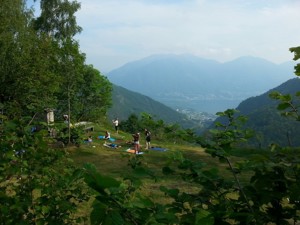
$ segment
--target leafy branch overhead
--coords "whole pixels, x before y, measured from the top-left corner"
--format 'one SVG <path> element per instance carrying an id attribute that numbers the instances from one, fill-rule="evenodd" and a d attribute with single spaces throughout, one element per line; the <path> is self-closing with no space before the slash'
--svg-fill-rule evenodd
<path id="1" fill-rule="evenodd" d="M 294 58 L 293 58 L 295 61 L 299 59 L 300 57 L 300 47 L 293 47 L 289 49 L 293 54 L 294 52 Z M 300 65 L 299 63 L 294 67 L 295 69 L 295 74 L 296 76 L 300 76 Z"/>

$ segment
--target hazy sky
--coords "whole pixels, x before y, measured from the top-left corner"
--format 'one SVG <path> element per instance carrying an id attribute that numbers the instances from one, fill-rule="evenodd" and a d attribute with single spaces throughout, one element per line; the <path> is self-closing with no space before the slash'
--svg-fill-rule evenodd
<path id="1" fill-rule="evenodd" d="M 214 59 L 221 62 L 232 60 L 238 57 L 250 55 L 260 57 L 276 63 L 288 61 L 293 59 L 293 54 L 289 52 L 289 47 L 300 46 L 300 0 L 78 0 L 81 4 L 81 8 L 77 15 L 78 24 L 83 28 L 83 32 L 76 37 L 80 43 L 81 51 L 87 54 L 87 64 L 92 64 L 104 74 L 128 62 L 146 57 L 153 54 L 172 53 L 176 54 L 189 53 L 203 58 Z"/>

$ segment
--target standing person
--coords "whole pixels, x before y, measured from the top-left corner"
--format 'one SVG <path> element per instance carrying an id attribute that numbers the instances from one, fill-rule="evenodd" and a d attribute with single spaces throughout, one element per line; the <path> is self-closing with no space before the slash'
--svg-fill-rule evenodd
<path id="1" fill-rule="evenodd" d="M 138 154 L 139 152 L 139 147 L 140 147 L 139 143 L 140 133 L 136 133 L 132 135 L 133 137 L 134 146 L 135 154 Z"/>
<path id="2" fill-rule="evenodd" d="M 113 123 L 115 127 L 116 132 L 118 135 L 118 131 L 119 121 L 117 117 L 114 121 L 113 119 Z"/>
<path id="3" fill-rule="evenodd" d="M 147 129 L 145 129 L 146 143 L 146 149 L 150 149 L 151 147 L 150 143 L 151 141 L 151 132 Z"/>

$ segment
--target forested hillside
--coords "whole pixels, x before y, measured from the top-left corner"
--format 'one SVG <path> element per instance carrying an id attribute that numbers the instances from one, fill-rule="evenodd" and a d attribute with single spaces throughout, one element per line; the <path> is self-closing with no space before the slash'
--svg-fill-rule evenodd
<path id="1" fill-rule="evenodd" d="M 110 120 L 111 120 L 117 117 L 122 121 L 126 120 L 132 113 L 138 116 L 142 113 L 146 113 L 152 116 L 156 120 L 162 120 L 170 124 L 177 124 L 185 128 L 193 129 L 199 133 L 205 128 L 212 122 L 204 119 L 200 120 L 198 119 L 188 118 L 187 115 L 180 113 L 169 107 L 159 102 L 154 100 L 147 96 L 134 92 L 128 90 L 117 85 L 113 85 L 112 98 L 112 107 L 108 111 L 108 116 Z"/>
<path id="2" fill-rule="evenodd" d="M 239 112 L 239 114 L 247 116 L 248 120 L 244 127 L 250 128 L 255 131 L 255 136 L 248 143 L 256 147 L 266 147 L 271 144 L 278 144 L 282 146 L 300 146 L 300 140 L 298 137 L 300 130 L 299 122 L 289 117 L 285 117 L 281 115 L 281 113 L 277 108 L 279 101 L 273 99 L 269 96 L 272 92 L 277 91 L 283 94 L 288 94 L 295 95 L 299 91 L 300 83 L 300 78 L 291 79 L 261 95 L 254 97 L 249 98 L 239 104 L 240 105 L 236 108 Z M 294 101 L 295 104 L 299 104 L 296 98 Z"/>
<path id="3" fill-rule="evenodd" d="M 246 100 L 241 103 L 237 108 L 241 114 L 247 115 L 249 119 L 246 126 L 256 131 L 256 135 L 253 141 L 254 144 L 256 142 L 257 146 L 261 145 L 266 146 L 270 144 L 278 144 L 282 146 L 300 146 L 300 140 L 297 136 L 300 134 L 300 130 L 299 121 L 294 120 L 293 118 L 287 117 L 281 115 L 281 111 L 278 110 L 279 101 L 270 98 L 270 94 L 275 91 L 277 91 L 283 94 L 291 94 L 293 97 L 299 91 L 300 83 L 300 78 L 294 78 L 271 90 L 260 96 L 254 97 Z M 299 101 L 297 99 L 293 99 L 294 104 L 298 105 Z"/>

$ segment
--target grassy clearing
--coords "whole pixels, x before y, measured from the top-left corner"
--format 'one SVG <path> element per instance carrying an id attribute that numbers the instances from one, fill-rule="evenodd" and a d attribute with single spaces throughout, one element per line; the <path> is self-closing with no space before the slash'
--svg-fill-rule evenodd
<path id="1" fill-rule="evenodd" d="M 171 143 L 167 143 L 155 142 L 155 139 L 151 146 L 158 146 L 169 149 L 166 152 L 162 152 L 150 150 L 144 150 L 142 145 L 142 151 L 145 153 L 140 157 L 144 166 L 146 166 L 155 176 L 157 180 L 146 178 L 143 181 L 143 186 L 141 189 L 142 195 L 150 196 L 158 201 L 164 202 L 169 201 L 158 188 L 162 185 L 171 188 L 177 188 L 185 192 L 194 192 L 200 189 L 199 187 L 188 185 L 180 178 L 175 176 L 163 176 L 162 172 L 162 168 L 167 165 L 172 164 L 174 156 L 180 154 L 177 152 L 182 152 L 185 156 L 194 160 L 204 160 L 210 164 L 216 160 L 207 155 L 200 146 L 190 145 L 178 145 Z M 131 169 L 128 165 L 128 162 L 131 157 L 135 157 L 135 155 L 124 151 L 132 146 L 126 142 L 132 140 L 131 135 L 121 132 L 117 135 L 112 132 L 111 136 L 117 139 L 115 143 L 122 146 L 122 147 L 115 149 L 108 148 L 103 145 L 105 141 L 97 139 L 96 137 L 104 133 L 105 129 L 100 130 L 102 131 L 86 134 L 93 136 L 93 142 L 89 144 L 83 144 L 78 148 L 73 148 L 69 150 L 70 155 L 78 167 L 82 167 L 86 163 L 93 163 L 101 174 L 111 176 L 117 179 L 119 179 L 131 173 Z M 143 138 L 140 143 L 143 144 Z"/>
<path id="2" fill-rule="evenodd" d="M 201 162 L 206 164 L 208 169 L 209 168 L 217 167 L 223 175 L 231 179 L 232 175 L 226 163 L 220 163 L 218 159 L 214 158 L 207 154 L 201 146 L 187 143 L 181 144 L 177 144 L 165 142 L 160 142 L 153 140 L 151 144 L 154 146 L 158 146 L 169 149 L 165 152 L 149 150 L 143 150 L 144 154 L 140 156 L 142 160 L 143 165 L 152 171 L 155 176 L 156 180 L 150 178 L 144 178 L 141 190 L 142 195 L 151 197 L 152 200 L 162 204 L 170 203 L 171 199 L 165 196 L 160 190 L 160 186 L 164 186 L 168 188 L 178 189 L 182 192 L 189 193 L 198 193 L 201 187 L 196 184 L 187 183 L 177 175 L 164 176 L 162 172 L 162 168 L 167 165 L 173 166 L 175 169 L 179 162 L 174 162 L 174 158 L 181 159 L 181 154 L 186 158 L 196 162 Z M 119 132 L 119 134 L 111 133 L 111 137 L 116 138 L 116 143 L 122 147 L 115 149 L 108 148 L 103 145 L 105 141 L 97 139 L 96 137 L 104 134 L 105 129 L 99 129 L 99 132 L 88 133 L 87 136 L 93 136 L 93 142 L 89 144 L 83 144 L 78 148 L 69 149 L 70 156 L 79 167 L 81 167 L 86 163 L 93 163 L 101 174 L 111 176 L 117 179 L 121 179 L 131 174 L 131 169 L 128 163 L 129 159 L 135 157 L 135 155 L 125 152 L 125 150 L 132 146 L 126 142 L 133 140 L 130 134 Z M 92 200 L 83 206 L 82 213 L 88 215 L 91 209 Z M 232 160 L 237 161 L 243 158 L 243 154 L 239 155 L 242 151 L 241 149 Z M 141 144 L 145 141 L 142 139 Z M 252 152 L 248 153 L 244 154 L 252 154 Z M 249 177 L 245 177 L 242 179 L 246 179 Z"/>
<path id="3" fill-rule="evenodd" d="M 116 135 L 112 135 L 112 137 L 116 138 L 116 143 L 122 147 L 115 149 L 108 148 L 103 145 L 105 141 L 97 139 L 96 138 L 100 132 L 98 132 L 91 135 L 94 137 L 92 144 L 83 144 L 78 148 L 74 148 L 69 150 L 71 156 L 74 160 L 77 165 L 81 166 L 85 163 L 92 163 L 98 168 L 99 172 L 107 175 L 111 175 L 117 177 L 125 173 L 129 170 L 128 165 L 128 157 L 132 157 L 133 155 L 124 151 L 132 146 L 126 143 L 131 140 L 130 135 L 123 133 Z M 144 150 L 142 145 L 143 156 L 143 163 L 156 172 L 160 172 L 163 166 L 168 162 L 171 157 L 178 152 L 181 152 L 189 158 L 193 158 L 193 160 L 199 160 L 210 161 L 211 164 L 216 159 L 210 159 L 210 156 L 205 153 L 203 149 L 199 146 L 178 145 L 166 143 L 154 142 L 151 144 L 154 146 L 158 146 L 169 149 L 165 152 L 154 151 L 150 150 Z"/>
<path id="4" fill-rule="evenodd" d="M 152 171 L 155 175 L 156 180 L 149 178 L 143 178 L 143 185 L 140 190 L 143 196 L 149 196 L 155 202 L 163 204 L 170 203 L 171 199 L 165 196 L 160 190 L 160 186 L 164 186 L 168 188 L 178 189 L 182 192 L 191 193 L 197 193 L 201 189 L 200 185 L 185 182 L 182 178 L 177 175 L 163 175 L 162 170 L 164 166 L 169 165 L 176 169 L 178 162 L 174 162 L 174 158 L 181 159 L 181 154 L 186 158 L 196 162 L 206 163 L 206 169 L 213 168 L 218 168 L 221 175 L 228 179 L 234 179 L 233 176 L 226 163 L 218 161 L 218 158 L 214 158 L 207 154 L 201 146 L 187 143 L 177 144 L 165 142 L 161 142 L 153 140 L 152 146 L 160 146 L 169 150 L 165 152 L 161 152 L 150 150 L 144 151 L 143 155 L 139 156 L 142 160 L 143 165 Z M 111 149 L 103 146 L 104 140 L 95 139 L 98 135 L 103 135 L 105 130 L 103 129 L 99 132 L 95 132 L 91 134 L 86 134 L 94 136 L 94 141 L 90 144 L 82 144 L 81 147 L 69 149 L 70 156 L 80 168 L 86 163 L 93 163 L 101 174 L 111 176 L 117 179 L 121 179 L 131 174 L 131 169 L 128 163 L 129 159 L 134 158 L 136 155 L 124 152 L 131 146 L 126 142 L 131 140 L 131 135 L 121 132 L 117 135 L 112 133 L 112 137 L 116 138 L 116 143 L 122 146 L 121 148 Z M 230 159 L 233 164 L 239 161 L 247 160 L 251 160 L 251 157 L 261 156 L 268 153 L 258 149 L 237 149 L 232 152 L 232 156 Z M 91 210 L 92 199 L 84 205 L 81 210 L 82 214 L 88 215 Z M 249 183 L 249 179 L 253 172 L 248 173 L 244 171 L 242 177 L 239 177 L 242 182 Z M 237 199 L 237 193 L 233 193 L 226 196 L 230 199 Z M 142 145 L 144 141 L 142 138 Z"/>
<path id="5" fill-rule="evenodd" d="M 104 134 L 106 129 L 98 127 L 96 132 L 88 133 L 85 136 L 93 136 L 93 142 L 89 144 L 83 144 L 78 148 L 69 149 L 69 151 L 76 164 L 80 167 L 87 163 L 93 163 L 101 174 L 112 176 L 117 179 L 125 176 L 131 172 L 131 169 L 128 165 L 128 161 L 130 157 L 134 157 L 134 155 L 124 151 L 132 146 L 127 142 L 132 140 L 131 134 L 120 132 L 117 134 L 111 131 L 111 136 L 116 139 L 115 143 L 123 147 L 121 147 L 116 149 L 108 148 L 103 145 L 105 141 L 97 139 L 97 137 Z M 153 181 L 145 180 L 149 187 L 168 184 L 168 186 L 174 187 L 179 186 L 183 189 L 187 188 L 183 184 L 179 184 L 179 180 L 183 180 L 170 176 L 171 177 L 162 176 L 162 168 L 168 164 L 175 165 L 173 158 L 180 158 L 181 153 L 185 157 L 195 162 L 201 162 L 207 164 L 207 168 L 215 167 L 219 168 L 222 173 L 226 176 L 232 176 L 226 163 L 220 163 L 217 158 L 213 158 L 208 154 L 204 150 L 201 146 L 187 143 L 181 144 L 177 144 L 165 142 L 152 141 L 152 146 L 158 146 L 169 149 L 165 152 L 149 150 L 143 150 L 143 135 L 141 140 L 143 155 L 141 156 L 143 164 L 153 172 L 159 181 L 159 184 L 153 184 Z M 239 161 L 241 154 L 237 157 L 232 158 L 233 161 Z M 188 190 L 191 186 L 187 186 Z"/>

